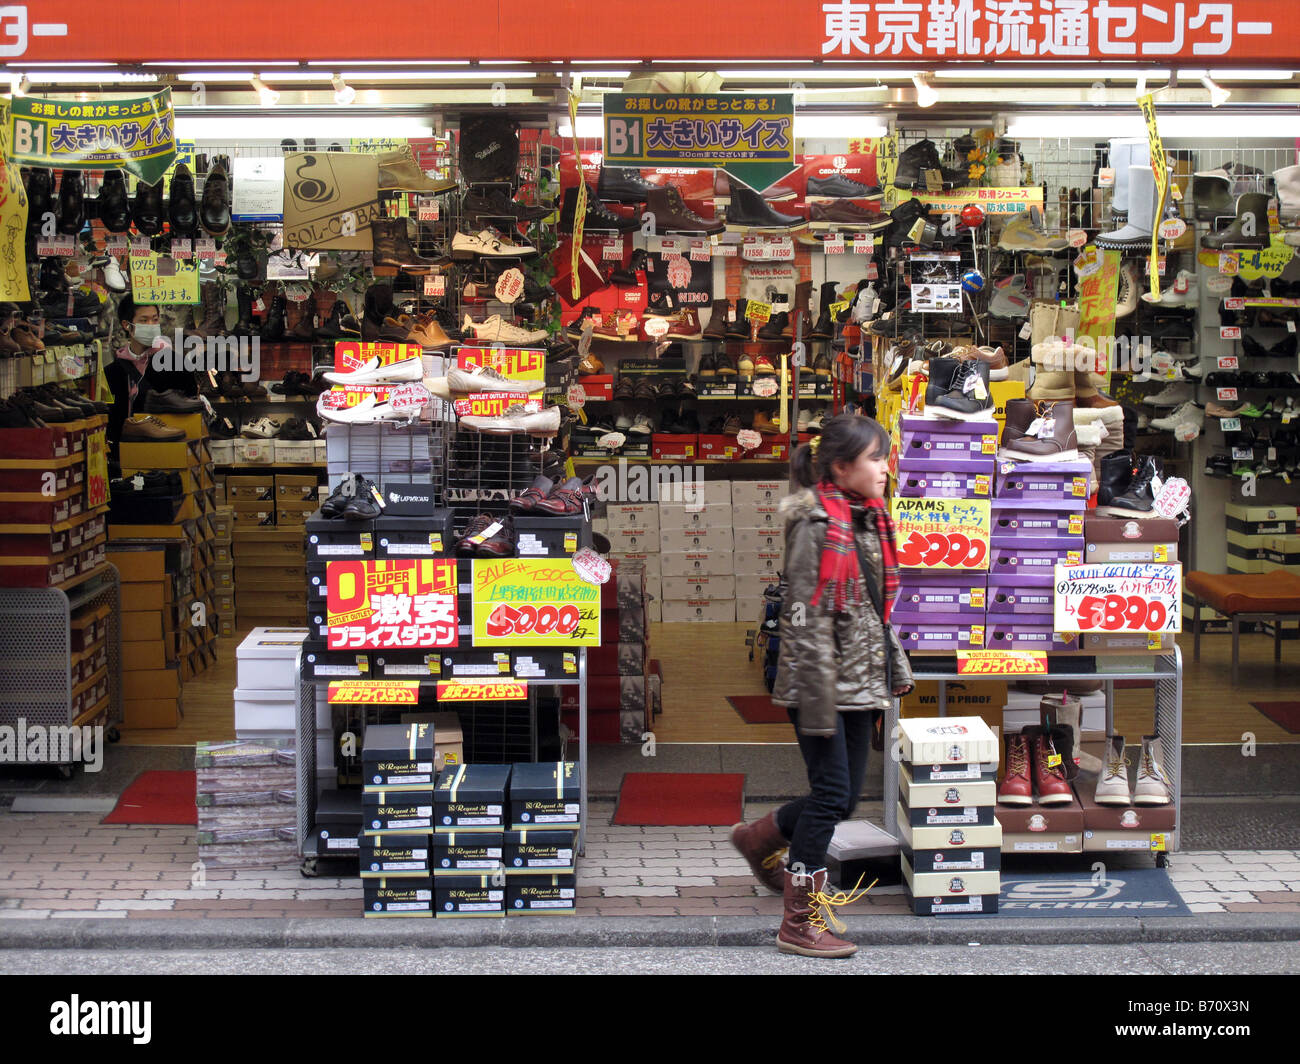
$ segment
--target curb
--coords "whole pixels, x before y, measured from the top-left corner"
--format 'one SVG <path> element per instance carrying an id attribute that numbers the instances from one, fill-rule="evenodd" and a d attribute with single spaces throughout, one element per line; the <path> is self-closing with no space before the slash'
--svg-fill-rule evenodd
<path id="1" fill-rule="evenodd" d="M 166 950 L 205 949 L 249 949 L 561 947 L 572 948 L 609 947 L 710 948 L 773 946 L 778 920 L 767 917 L 582 917 L 543 919 L 437 920 L 392 920 L 272 918 L 243 917 L 183 920 L 51 919 L 36 921 L 0 920 L 0 958 L 4 950 L 109 949 Z M 1208 914 L 1192 918 L 1000 919 L 996 917 L 937 917 L 887 916 L 846 918 L 847 936 L 861 945 L 967 945 L 977 941 L 981 946 L 1298 941 L 1300 937 L 1300 914 Z"/>

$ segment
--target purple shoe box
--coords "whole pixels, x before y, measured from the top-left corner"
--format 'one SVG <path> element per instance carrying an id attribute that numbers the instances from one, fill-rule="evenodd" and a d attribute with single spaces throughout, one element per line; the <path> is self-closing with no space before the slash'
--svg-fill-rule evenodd
<path id="1" fill-rule="evenodd" d="M 968 620 L 972 617 L 983 618 L 987 593 L 987 579 L 984 571 L 963 578 L 946 572 L 918 580 L 913 579 L 913 570 L 902 573 L 900 594 L 894 605 L 893 616 L 921 619 L 939 612 L 958 615 Z"/>
<path id="2" fill-rule="evenodd" d="M 1015 546 L 992 546 L 989 573 L 990 584 L 1015 582 L 1022 585 L 1041 586 L 1052 586 L 1054 582 L 1054 569 L 1057 564 L 1082 564 L 1082 549 L 1066 549 L 1058 547 L 1047 549 L 1030 548 L 1023 544 Z"/>
<path id="3" fill-rule="evenodd" d="M 942 436 L 974 436 L 980 438 L 990 435 L 996 436 L 998 432 L 998 424 L 992 417 L 981 420 L 957 420 L 913 414 L 903 414 L 900 419 L 900 428 L 905 441 L 910 435 L 919 434 Z"/>
<path id="4" fill-rule="evenodd" d="M 990 581 L 986 596 L 990 624 L 997 619 L 1009 619 L 1013 617 L 1027 623 L 1035 623 L 1033 618 L 1046 617 L 1049 625 L 1053 616 L 1054 588 L 1050 585 L 1032 585 L 995 579 Z"/>
<path id="5" fill-rule="evenodd" d="M 1022 618 L 1003 618 L 990 616 L 985 635 L 987 648 L 993 650 L 1006 649 L 1029 650 L 1066 651 L 1079 649 L 1077 633 L 1056 633 L 1050 620 L 1044 625 L 1024 624 Z M 998 623 L 1005 620 L 1011 623 Z"/>
<path id="6" fill-rule="evenodd" d="M 900 619 L 895 629 L 904 651 L 949 651 L 974 648 L 979 650 L 983 645 L 983 629 L 979 626 L 979 636 L 977 640 L 968 617 L 965 624 L 946 624 L 938 623 L 942 618 L 930 616 L 927 620 L 904 624 Z"/>
<path id="7" fill-rule="evenodd" d="M 997 462 L 996 499 L 1066 503 L 1077 509 L 1086 508 L 1092 464 L 1085 459 L 1061 462 L 1017 462 L 1008 460 Z"/>
<path id="8" fill-rule="evenodd" d="M 898 495 L 902 497 L 975 498 L 990 498 L 994 481 L 994 463 L 988 458 L 928 458 L 904 457 L 899 460 L 897 480 Z"/>
<path id="9" fill-rule="evenodd" d="M 900 460 L 911 459 L 942 460 L 985 459 L 993 466 L 996 452 L 996 426 L 989 434 L 971 434 L 934 431 L 929 429 L 909 431 L 904 427 L 901 436 Z M 967 424 L 959 421 L 950 424 Z"/>
<path id="10" fill-rule="evenodd" d="M 1062 502 L 1023 502 L 1012 500 L 994 499 L 991 508 L 991 545 L 1052 549 L 1082 549 L 1084 538 L 1084 511 L 1064 509 Z"/>

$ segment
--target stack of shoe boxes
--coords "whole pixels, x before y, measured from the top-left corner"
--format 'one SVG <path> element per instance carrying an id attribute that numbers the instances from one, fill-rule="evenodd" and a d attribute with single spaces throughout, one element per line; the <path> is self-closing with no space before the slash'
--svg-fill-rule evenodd
<path id="1" fill-rule="evenodd" d="M 304 528 L 307 517 L 319 507 L 319 481 L 315 475 L 293 474 L 275 474 L 274 479 L 274 496 L 276 511 L 276 524 L 278 528 Z M 299 443 L 312 441 L 291 441 Z"/>
<path id="2" fill-rule="evenodd" d="M 899 799 L 897 810 L 903 877 L 914 914 L 996 913 L 1000 888 L 1002 829 L 995 815 L 998 740 L 980 717 L 917 717 L 900 721 Z"/>
<path id="3" fill-rule="evenodd" d="M 240 644 L 237 650 L 237 685 L 234 691 L 236 737 L 242 739 L 292 738 L 296 733 L 299 697 L 301 645 L 308 635 L 307 628 L 286 628 L 260 627 L 253 630 Z"/>
<path id="4" fill-rule="evenodd" d="M 790 493 L 788 480 L 768 480 L 756 481 L 734 480 L 731 486 L 735 546 L 733 560 L 736 583 L 737 621 L 761 625 L 766 609 L 764 594 L 768 587 L 779 584 L 781 570 L 784 563 L 784 546 L 783 519 L 779 511 L 780 501 Z"/>
<path id="5" fill-rule="evenodd" d="M 362 751 L 363 790 L 362 799 L 362 829 L 359 838 L 359 866 L 363 884 L 365 917 L 431 917 L 433 913 L 433 854 L 435 766 L 435 726 L 419 722 L 396 725 L 371 725 L 366 728 Z"/>
<path id="6" fill-rule="evenodd" d="M 1090 564 L 1119 563 L 1174 564 L 1179 560 L 1179 527 L 1177 521 L 1153 517 L 1135 519 L 1093 516 L 1089 515 L 1085 523 L 1084 562 Z M 1128 632 L 1090 632 L 1083 635 L 1078 648 L 1086 653 L 1105 651 L 1136 653 L 1156 652 L 1171 649 L 1176 641 L 1173 634 L 1160 635 Z"/>
<path id="7" fill-rule="evenodd" d="M 704 481 L 693 485 L 661 492 L 659 515 L 663 604 L 660 617 L 665 623 L 691 621 L 734 622 L 736 618 L 737 582 L 731 558 L 736 546 L 730 481 Z"/>
<path id="8" fill-rule="evenodd" d="M 1053 589 L 1056 564 L 1081 564 L 1085 550 L 1084 531 L 1091 465 L 1087 458 L 1060 462 L 999 462 L 991 514 L 990 568 L 988 576 L 986 644 L 989 649 L 1078 650 L 1078 636 L 1053 632 Z"/>
<path id="9" fill-rule="evenodd" d="M 1296 506 L 1246 505 L 1229 503 L 1225 508 L 1227 567 L 1228 573 L 1253 574 L 1266 572 L 1272 566 L 1266 564 L 1265 555 L 1270 538 L 1296 535 L 1298 523 L 1298 511 Z"/>
<path id="10" fill-rule="evenodd" d="M 607 504 L 605 517 L 593 525 L 594 530 L 602 533 L 610 540 L 610 561 L 639 563 L 645 569 L 646 593 L 650 598 L 649 621 L 659 621 L 662 598 L 661 535 L 658 502 L 634 503 L 619 503 L 611 502 Z"/>
<path id="11" fill-rule="evenodd" d="M 297 552 L 305 551 L 304 576 L 293 595 L 295 617 L 302 617 L 304 588 L 306 593 L 309 634 L 303 646 L 302 668 L 304 678 L 311 680 L 380 676 L 373 651 L 330 651 L 328 647 L 326 566 L 330 561 L 363 560 L 376 558 L 376 536 L 374 520 L 344 521 L 320 516 L 318 512 L 307 518 L 304 530 L 294 533 Z M 281 547 L 287 557 L 290 545 L 286 541 Z"/>
<path id="12" fill-rule="evenodd" d="M 210 545 L 213 561 L 208 570 L 213 584 L 213 599 L 217 616 L 214 623 L 220 638 L 233 638 L 237 631 L 236 596 L 234 577 L 234 550 L 233 546 L 234 512 L 231 506 L 217 505 L 209 519 L 213 535 Z"/>
<path id="13" fill-rule="evenodd" d="M 239 628 L 298 622 L 302 616 L 302 595 L 307 583 L 307 570 L 304 553 L 305 522 L 277 524 L 279 505 L 275 475 L 242 477 L 231 476 L 227 480 L 227 495 L 234 513 L 233 537 L 235 601 Z"/>
<path id="14" fill-rule="evenodd" d="M 121 581 L 122 690 L 125 728 L 174 728 L 180 724 L 182 679 L 179 658 L 180 634 L 176 629 L 177 605 L 190 602 L 193 594 L 192 547 L 184 538 L 171 541 L 116 542 L 107 557 L 117 568 Z"/>
<path id="15" fill-rule="evenodd" d="M 511 812 L 508 799 L 511 765 L 463 764 L 444 769 L 438 777 L 434 794 L 435 860 L 438 865 L 457 856 L 457 849 L 469 835 L 480 837 L 469 844 L 473 849 L 502 850 Z M 485 867 L 476 874 L 472 869 L 449 867 L 450 874 L 443 873 L 434 878 L 434 912 L 439 918 L 496 917 L 505 915 L 506 879 L 501 852 L 495 857 L 491 872 Z"/>
<path id="16" fill-rule="evenodd" d="M 509 780 L 509 829 L 503 833 L 504 852 L 502 856 L 506 880 L 506 915 L 573 915 L 576 911 L 576 873 L 577 833 L 581 825 L 581 785 L 579 765 L 573 762 L 515 764 Z"/>
<path id="17" fill-rule="evenodd" d="M 297 810 L 296 758 L 292 739 L 273 740 L 238 740 L 231 742 L 197 742 L 195 755 L 197 824 L 199 860 L 210 868 L 260 868 L 294 861 L 299 851 L 296 822 Z"/>
<path id="18" fill-rule="evenodd" d="M 995 420 L 954 421 L 942 418 L 907 414 L 901 416 L 900 445 L 896 492 L 900 499 L 990 499 L 994 482 L 997 427 Z M 900 572 L 901 593 L 891 618 L 905 650 L 952 650 L 978 648 L 985 646 L 986 604 L 989 574 L 986 566 L 967 569 L 902 568 Z"/>

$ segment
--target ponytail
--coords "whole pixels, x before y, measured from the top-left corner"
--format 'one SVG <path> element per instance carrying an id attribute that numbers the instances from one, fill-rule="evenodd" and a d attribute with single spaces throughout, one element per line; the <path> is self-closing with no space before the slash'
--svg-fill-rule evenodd
<path id="1" fill-rule="evenodd" d="M 866 450 L 873 448 L 878 456 L 887 456 L 890 449 L 890 438 L 885 429 L 874 419 L 858 414 L 840 414 L 826 422 L 821 435 L 808 444 L 799 445 L 791 460 L 791 478 L 799 487 L 811 487 L 823 480 L 832 479 L 832 472 L 836 462 L 852 463 Z"/>

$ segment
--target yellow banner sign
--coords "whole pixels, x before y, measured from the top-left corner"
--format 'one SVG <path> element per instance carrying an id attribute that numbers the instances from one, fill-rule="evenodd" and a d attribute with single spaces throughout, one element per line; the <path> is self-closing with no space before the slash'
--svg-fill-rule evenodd
<path id="1" fill-rule="evenodd" d="M 471 701 L 469 702 L 523 700 L 527 698 L 527 682 L 518 680 L 482 681 L 440 681 L 436 687 L 437 699 L 442 702 Z"/>
<path id="2" fill-rule="evenodd" d="M 1043 191 L 1040 185 L 1025 187 L 987 187 L 961 188 L 939 193 L 909 193 L 903 190 L 898 191 L 897 199 L 900 203 L 912 198 L 920 199 L 930 213 L 942 213 L 959 214 L 963 207 L 970 204 L 978 205 L 986 215 L 1007 215 L 1019 213 L 1034 207 L 1043 210 Z"/>
<path id="3" fill-rule="evenodd" d="M 418 705 L 419 701 L 419 680 L 366 680 L 348 679 L 330 681 L 327 694 L 328 704 Z"/>
<path id="4" fill-rule="evenodd" d="M 1237 264 L 1235 274 L 1246 280 L 1256 280 L 1260 278 L 1277 278 L 1296 256 L 1298 249 L 1287 245 L 1281 233 L 1272 233 L 1270 248 L 1256 251 L 1243 250 L 1232 252 Z M 1214 271 L 1219 269 L 1220 251 L 1202 251 L 1198 255 L 1198 262 Z"/>
<path id="5" fill-rule="evenodd" d="M 10 155 L 7 108 L 0 122 L 0 301 L 27 302 L 30 298 L 25 256 L 28 201 L 18 166 L 8 162 Z"/>
<path id="6" fill-rule="evenodd" d="M 1147 128 L 1150 151 L 1150 163 L 1154 176 L 1157 192 L 1157 203 L 1152 230 L 1150 265 L 1151 294 L 1153 299 L 1159 299 L 1160 285 L 1158 266 L 1159 252 L 1159 230 L 1169 189 L 1169 176 L 1165 153 L 1157 125 L 1153 94 L 1147 94 L 1139 97 L 1138 101 Z"/>
<path id="7" fill-rule="evenodd" d="M 1047 673 L 1047 656 L 1045 651 L 969 650 L 958 650 L 957 655 L 958 675 L 1000 675 L 1042 675 Z"/>
<path id="8" fill-rule="evenodd" d="M 989 566 L 989 543 L 991 531 L 991 503 L 986 499 L 941 499 L 895 498 L 892 503 L 898 546 L 898 564 L 905 568 L 968 570 L 987 570 Z"/>
<path id="9" fill-rule="evenodd" d="M 1077 335 L 1090 338 L 1098 351 L 1109 350 L 1112 346 L 1102 342 L 1114 338 L 1116 305 L 1118 293 L 1121 254 L 1117 251 L 1102 251 L 1090 246 L 1086 252 L 1095 255 L 1099 268 L 1079 280 L 1079 301 L 1081 320 Z M 1099 365 L 1096 371 L 1104 376 L 1108 382 L 1114 367 L 1108 364 L 1103 370 Z"/>
<path id="10" fill-rule="evenodd" d="M 191 305 L 199 303 L 199 260 L 188 262 L 152 252 L 132 249 L 129 256 L 133 300 L 139 305 Z"/>
<path id="11" fill-rule="evenodd" d="M 600 646 L 601 587 L 584 582 L 567 557 L 545 559 L 474 560 L 473 565 L 473 646 Z"/>

